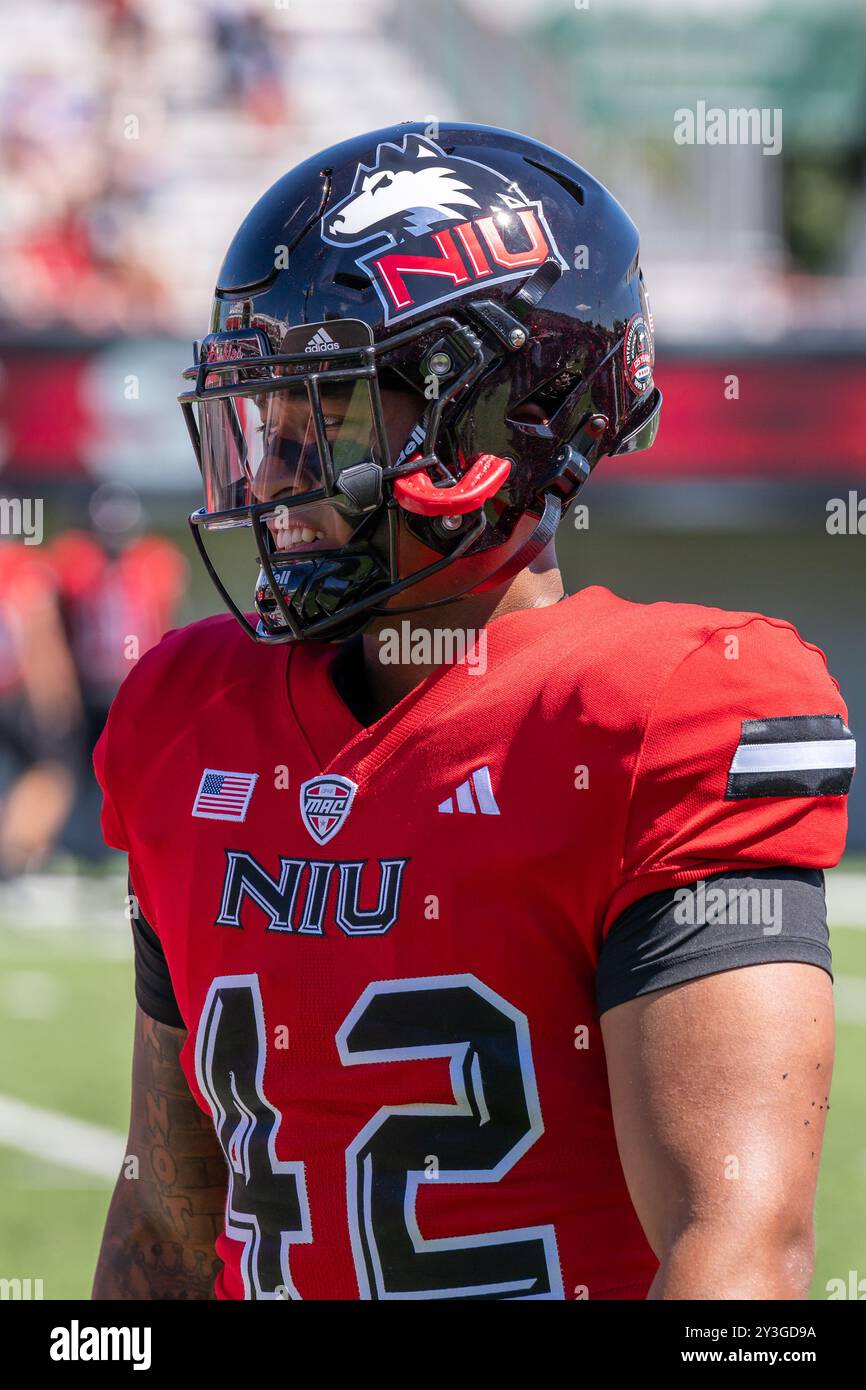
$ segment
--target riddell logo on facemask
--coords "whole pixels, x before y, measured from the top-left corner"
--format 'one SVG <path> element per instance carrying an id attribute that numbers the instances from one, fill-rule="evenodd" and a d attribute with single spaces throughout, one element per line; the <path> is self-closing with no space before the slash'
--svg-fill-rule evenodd
<path id="1" fill-rule="evenodd" d="M 407 133 L 401 145 L 386 142 L 378 146 L 374 163 L 357 167 L 351 191 L 322 217 L 321 234 L 324 241 L 342 248 L 376 243 L 354 262 L 371 279 L 382 303 L 386 322 L 392 322 L 421 307 L 429 307 L 489 284 L 520 278 L 553 257 L 567 270 L 568 266 L 555 244 L 540 201 L 530 200 L 516 182 L 475 160 L 451 156 L 427 137 Z"/>
<path id="2" fill-rule="evenodd" d="M 231 339 L 214 337 L 203 340 L 201 353 L 202 361 L 218 363 L 233 361 L 258 356 L 263 350 L 262 345 L 256 337 L 251 336 Z"/>

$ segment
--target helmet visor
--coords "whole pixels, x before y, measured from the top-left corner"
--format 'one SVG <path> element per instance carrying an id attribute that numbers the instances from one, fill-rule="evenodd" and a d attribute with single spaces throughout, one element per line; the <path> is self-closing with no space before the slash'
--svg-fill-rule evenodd
<path id="1" fill-rule="evenodd" d="M 341 471 L 370 460 L 385 466 L 374 426 L 370 390 L 366 380 L 321 382 L 312 400 L 305 382 L 295 379 L 260 390 L 245 386 L 227 394 L 200 400 L 195 407 L 199 434 L 205 508 L 212 513 L 263 503 L 291 503 L 293 499 L 319 494 L 339 503 L 338 482 Z M 206 378 L 205 387 L 223 384 Z"/>

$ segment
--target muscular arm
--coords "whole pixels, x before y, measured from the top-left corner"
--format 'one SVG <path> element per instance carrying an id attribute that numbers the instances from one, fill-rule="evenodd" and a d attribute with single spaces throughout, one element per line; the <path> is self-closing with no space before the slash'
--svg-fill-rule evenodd
<path id="1" fill-rule="evenodd" d="M 226 1193 L 226 1164 L 210 1120 L 193 1101 L 178 1058 L 187 1033 L 157 1022 L 137 1007 L 133 1059 L 131 1116 L 126 1158 L 109 1208 L 95 1276 L 92 1298 L 129 1300 L 214 1299 L 213 1283 L 221 1266 L 213 1245 L 222 1228 Z M 131 1158 L 137 1160 L 137 1176 L 125 1176 L 132 1169 Z"/>
<path id="2" fill-rule="evenodd" d="M 778 962 L 713 974 L 636 998 L 606 1011 L 602 1025 L 618 1144 L 633 1203 L 660 1265 L 649 1295 L 650 1299 L 801 1299 L 807 1296 L 813 1268 L 813 1208 L 833 1060 L 832 984 L 826 972 L 807 964 Z"/>

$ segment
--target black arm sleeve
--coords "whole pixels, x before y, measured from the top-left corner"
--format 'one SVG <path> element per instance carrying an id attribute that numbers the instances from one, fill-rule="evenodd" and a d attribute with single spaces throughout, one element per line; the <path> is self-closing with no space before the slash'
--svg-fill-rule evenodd
<path id="1" fill-rule="evenodd" d="M 832 975 L 822 871 L 781 867 L 744 873 L 726 871 L 685 887 L 669 888 L 637 900 L 614 922 L 602 946 L 598 965 L 596 991 L 599 1012 L 662 988 L 739 967 L 776 961 L 799 962 L 817 965 Z"/>
<path id="2" fill-rule="evenodd" d="M 139 905 L 137 914 L 132 919 L 135 977 L 135 997 L 140 1008 L 157 1022 L 176 1028 L 186 1028 L 185 1023 L 178 1008 L 163 948 L 156 932 L 143 916 Z M 136 897 L 130 881 L 129 892 L 131 897 Z"/>

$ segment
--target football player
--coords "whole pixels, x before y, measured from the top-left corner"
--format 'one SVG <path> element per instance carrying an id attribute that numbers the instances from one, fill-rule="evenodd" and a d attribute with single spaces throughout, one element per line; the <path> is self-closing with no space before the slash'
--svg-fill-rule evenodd
<path id="1" fill-rule="evenodd" d="M 109 1213 L 93 1292 L 103 1298 L 339 1299 L 753 1299 L 806 1297 L 812 1269 L 813 1207 L 832 1064 L 831 982 L 822 871 L 841 857 L 854 744 L 823 654 L 782 620 L 673 603 L 634 604 L 594 586 L 567 598 L 554 555 L 554 531 L 598 461 L 652 445 L 662 400 L 653 380 L 653 328 L 634 225 L 606 189 L 568 158 L 518 134 L 479 126 L 442 127 L 436 139 L 411 123 L 355 138 L 301 163 L 265 194 L 240 227 L 220 271 L 211 318 L 180 398 L 204 482 L 204 506 L 189 519 L 202 558 L 230 612 L 170 633 L 139 662 L 118 695 L 96 754 L 107 841 L 129 853 L 137 1007 L 129 1152 L 139 1159 L 138 1181 L 119 1180 Z"/>

